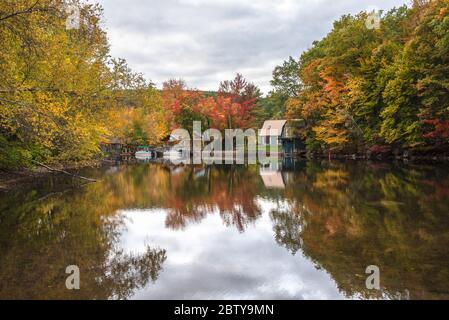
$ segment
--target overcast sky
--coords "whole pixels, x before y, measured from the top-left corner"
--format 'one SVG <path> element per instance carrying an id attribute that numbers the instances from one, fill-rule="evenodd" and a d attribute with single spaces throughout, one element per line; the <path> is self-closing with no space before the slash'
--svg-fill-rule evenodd
<path id="1" fill-rule="evenodd" d="M 316 40 L 320 39 L 331 30 L 333 21 L 347 13 L 356 13 L 375 6 L 381 9 L 388 9 L 410 2 L 406 0 L 126 0 L 99 0 L 105 10 L 105 25 L 110 39 L 112 56 L 125 58 L 134 70 L 142 73 L 160 87 L 163 81 L 172 78 L 183 78 L 190 87 L 206 90 L 217 90 L 220 81 L 232 78 L 235 73 L 239 72 L 256 84 L 266 93 L 271 89 L 269 84 L 273 68 L 291 55 L 296 58 Z"/>

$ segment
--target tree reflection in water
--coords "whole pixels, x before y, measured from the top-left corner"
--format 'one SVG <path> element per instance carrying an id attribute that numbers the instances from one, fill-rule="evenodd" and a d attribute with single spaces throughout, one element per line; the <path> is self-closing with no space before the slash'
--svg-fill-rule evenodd
<path id="1" fill-rule="evenodd" d="M 145 286 L 151 281 L 156 281 L 166 258 L 166 252 L 162 249 L 148 247 L 146 251 L 140 255 L 127 254 L 116 245 L 123 220 L 110 209 L 115 206 L 110 199 L 104 185 L 91 185 L 84 189 L 76 190 L 69 193 L 56 193 L 51 196 L 42 196 L 48 190 L 53 189 L 53 184 L 60 184 L 52 179 L 45 185 L 30 191 L 21 190 L 13 194 L 2 195 L 0 203 L 0 298 L 7 299 L 125 299 L 131 296 L 134 291 Z M 77 265 L 80 269 L 81 291 L 68 291 L 65 286 L 65 268 L 70 265 Z"/>
<path id="2" fill-rule="evenodd" d="M 346 164 L 342 163 L 324 164 L 308 163 L 305 170 L 294 175 L 294 180 L 286 187 L 284 195 L 290 205 L 288 212 L 271 212 L 277 241 L 295 254 L 300 248 L 304 255 L 312 259 L 318 268 L 325 269 L 335 280 L 340 290 L 348 297 L 375 298 L 394 298 L 431 299 L 448 297 L 449 276 L 449 199 L 446 195 L 449 190 L 448 172 L 445 168 L 414 166 L 398 166 L 377 164 L 355 163 Z M 370 265 L 378 265 L 381 271 L 381 292 L 367 290 L 365 286 L 365 268 Z"/>
<path id="3" fill-rule="evenodd" d="M 257 228 L 255 223 L 263 214 L 260 200 L 269 201 L 276 208 L 269 213 L 276 242 L 294 255 L 301 254 L 313 261 L 316 267 L 329 273 L 335 281 L 341 293 L 350 298 L 413 298 L 449 298 L 449 187 L 448 170 L 444 167 L 362 163 L 322 163 L 289 161 L 275 168 L 271 180 L 261 177 L 259 166 L 192 166 L 176 167 L 159 164 L 130 166 L 107 172 L 90 172 L 102 177 L 102 182 L 73 189 L 73 182 L 52 178 L 42 185 L 0 196 L 0 298 L 60 298 L 125 299 L 133 296 L 134 292 L 157 280 L 167 256 L 166 250 L 149 247 L 140 256 L 124 252 L 119 243 L 124 226 L 121 210 L 142 209 L 161 209 L 166 213 L 165 224 L 168 232 L 187 230 L 190 224 L 198 224 L 209 215 L 216 214 L 220 216 L 224 224 L 242 233 L 249 228 Z M 69 291 L 65 288 L 65 267 L 76 263 L 82 271 L 82 288 L 79 292 Z M 381 292 L 367 290 L 365 286 L 365 270 L 368 265 L 378 265 L 381 271 Z"/>

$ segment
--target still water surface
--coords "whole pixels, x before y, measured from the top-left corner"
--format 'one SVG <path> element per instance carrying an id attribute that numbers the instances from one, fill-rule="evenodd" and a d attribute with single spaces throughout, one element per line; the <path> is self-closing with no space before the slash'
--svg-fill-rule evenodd
<path id="1" fill-rule="evenodd" d="M 146 164 L 90 170 L 84 174 L 101 178 L 100 182 L 81 186 L 78 182 L 62 177 L 50 177 L 0 196 L 0 298 L 63 299 L 357 299 L 375 298 L 396 299 L 449 299 L 449 169 L 442 166 L 404 165 L 358 162 L 341 163 L 285 161 L 265 168 L 258 166 L 194 166 L 176 167 L 160 164 Z M 65 267 L 76 264 L 81 269 L 81 291 L 68 291 L 65 286 Z M 370 265 L 378 265 L 381 272 L 381 291 L 367 290 L 365 268 Z"/>

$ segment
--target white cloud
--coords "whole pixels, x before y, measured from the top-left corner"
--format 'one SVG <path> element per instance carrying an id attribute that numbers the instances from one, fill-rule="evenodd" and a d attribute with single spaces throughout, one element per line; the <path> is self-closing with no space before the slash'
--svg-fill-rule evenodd
<path id="1" fill-rule="evenodd" d="M 298 252 L 294 257 L 290 252 L 276 243 L 273 237 L 273 224 L 269 215 L 270 210 L 278 208 L 278 204 L 270 201 L 258 199 L 263 215 L 252 225 L 248 226 L 244 233 L 240 233 L 234 226 L 225 226 L 218 212 L 211 212 L 198 224 L 190 223 L 184 231 L 169 230 L 166 226 L 166 209 L 150 210 L 129 210 L 120 212 L 125 222 L 120 239 L 120 247 L 127 252 L 136 254 L 143 253 L 147 246 L 166 250 L 167 259 L 162 266 L 163 270 L 157 281 L 137 291 L 131 299 L 315 299 L 345 299 L 339 291 L 335 282 L 326 271 L 316 269 L 314 263 Z"/>
<path id="2" fill-rule="evenodd" d="M 329 33 L 334 20 L 347 13 L 357 13 L 374 5 L 386 10 L 409 2 L 405 0 L 222 0 L 168 0 L 164 1 L 150 0 L 100 0 L 105 9 L 105 23 L 110 38 L 112 55 L 126 59 L 135 71 L 143 72 L 145 76 L 159 85 L 169 78 L 184 78 L 190 86 L 208 90 L 216 90 L 220 81 L 232 77 L 237 72 L 241 72 L 249 79 L 261 87 L 265 93 L 270 89 L 269 82 L 273 68 L 291 55 L 297 57 L 315 41 Z"/>

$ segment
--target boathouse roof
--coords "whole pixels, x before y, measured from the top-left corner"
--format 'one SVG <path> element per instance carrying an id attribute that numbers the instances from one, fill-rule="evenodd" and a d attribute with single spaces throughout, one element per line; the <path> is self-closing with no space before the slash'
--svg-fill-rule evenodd
<path id="1" fill-rule="evenodd" d="M 265 136 L 281 136 L 283 132 L 284 126 L 286 125 L 287 121 L 288 120 L 269 120 L 264 123 L 263 127 L 260 132 L 260 136 L 264 137 Z"/>

